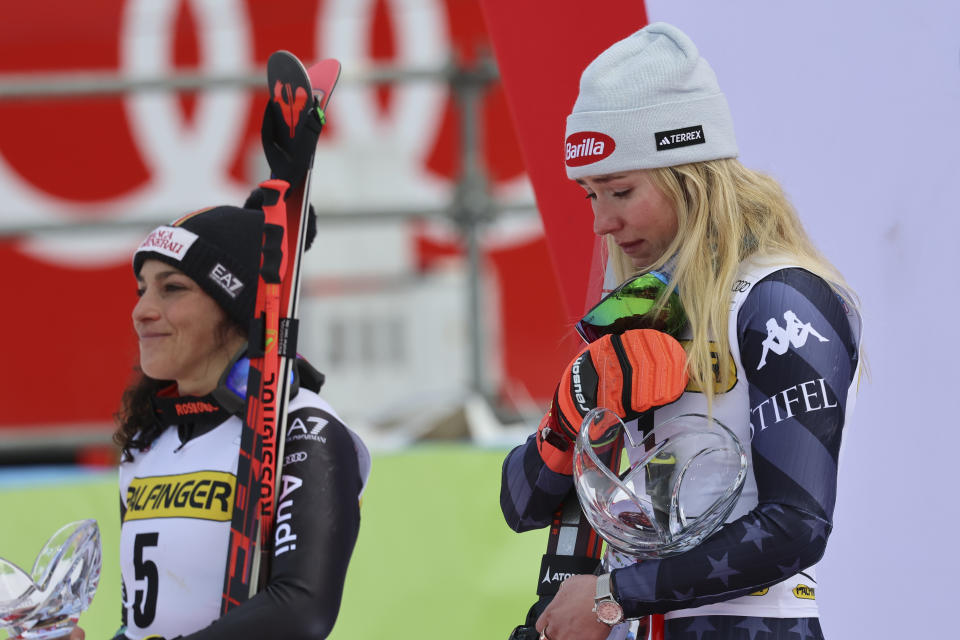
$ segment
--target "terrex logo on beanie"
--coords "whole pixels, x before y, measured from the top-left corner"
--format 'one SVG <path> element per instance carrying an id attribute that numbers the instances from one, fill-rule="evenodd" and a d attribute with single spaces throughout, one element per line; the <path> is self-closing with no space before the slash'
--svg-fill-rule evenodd
<path id="1" fill-rule="evenodd" d="M 567 136 L 565 147 L 565 160 L 567 166 L 581 166 L 602 160 L 612 154 L 616 146 L 615 141 L 608 135 L 592 131 L 580 131 Z"/>
<path id="2" fill-rule="evenodd" d="M 666 131 L 656 132 L 654 135 L 656 142 L 657 151 L 660 151 L 693 145 L 706 143 L 702 125 L 697 125 L 684 128 Z"/>

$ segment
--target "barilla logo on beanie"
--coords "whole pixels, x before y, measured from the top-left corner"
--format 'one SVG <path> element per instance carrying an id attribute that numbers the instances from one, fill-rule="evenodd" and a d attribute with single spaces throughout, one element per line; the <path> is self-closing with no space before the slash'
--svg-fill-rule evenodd
<path id="1" fill-rule="evenodd" d="M 565 161 L 567 166 L 581 166 L 597 162 L 610 156 L 617 147 L 612 137 L 602 133 L 593 131 L 581 131 L 571 134 L 566 138 L 565 149 Z"/>
<path id="2" fill-rule="evenodd" d="M 182 228 L 166 226 L 161 226 L 151 232 L 136 250 L 135 254 L 146 251 L 158 253 L 179 261 L 182 261 L 187 252 L 197 239 L 197 234 Z"/>

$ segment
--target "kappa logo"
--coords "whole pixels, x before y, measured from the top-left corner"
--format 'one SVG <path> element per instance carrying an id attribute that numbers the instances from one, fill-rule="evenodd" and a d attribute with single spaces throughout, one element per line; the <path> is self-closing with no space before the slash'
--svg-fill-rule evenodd
<path id="1" fill-rule="evenodd" d="M 655 133 L 656 147 L 657 151 L 661 151 L 688 146 L 706 143 L 703 130 L 702 125 L 698 125 L 680 129 L 658 132 Z"/>
<path id="2" fill-rule="evenodd" d="M 607 135 L 600 132 L 576 132 L 567 137 L 565 144 L 565 157 L 566 165 L 572 167 L 581 166 L 599 161 L 611 155 L 616 147 L 615 141 Z"/>
<path id="3" fill-rule="evenodd" d="M 829 340 L 814 329 L 810 322 L 802 323 L 792 310 L 784 312 L 785 327 L 780 327 L 775 317 L 771 318 L 766 322 L 767 338 L 762 342 L 763 350 L 757 370 L 762 369 L 766 364 L 767 355 L 771 351 L 777 355 L 784 355 L 792 344 L 795 350 L 803 347 L 811 334 L 821 342 L 828 342 Z"/>
<path id="4" fill-rule="evenodd" d="M 214 281 L 222 288 L 233 298 L 237 297 L 244 287 L 243 282 L 234 275 L 225 267 L 221 264 L 217 263 L 208 275 Z"/>
<path id="5" fill-rule="evenodd" d="M 548 565 L 541 583 L 551 584 L 557 582 L 562 582 L 573 575 L 572 573 L 551 572 L 549 565 Z"/>
<path id="6" fill-rule="evenodd" d="M 287 433 L 287 440 L 298 440 L 307 439 L 326 443 L 326 438 L 320 435 L 323 430 L 330 422 L 326 419 L 316 416 L 308 416 L 305 421 L 311 426 L 308 427 L 299 417 L 295 418 L 293 422 L 289 427 Z"/>

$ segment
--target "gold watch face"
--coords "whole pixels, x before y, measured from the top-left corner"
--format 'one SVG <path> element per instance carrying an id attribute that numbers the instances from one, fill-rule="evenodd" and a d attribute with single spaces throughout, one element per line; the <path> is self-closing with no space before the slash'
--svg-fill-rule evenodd
<path id="1" fill-rule="evenodd" d="M 606 624 L 611 625 L 621 622 L 623 618 L 623 611 L 621 606 L 614 601 L 606 600 L 597 604 L 596 611 L 598 619 Z"/>

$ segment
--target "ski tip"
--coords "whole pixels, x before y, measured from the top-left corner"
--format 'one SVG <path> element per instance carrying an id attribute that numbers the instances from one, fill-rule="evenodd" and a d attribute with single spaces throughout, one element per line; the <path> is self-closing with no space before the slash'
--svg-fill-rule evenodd
<path id="1" fill-rule="evenodd" d="M 341 71 L 341 64 L 337 59 L 330 58 L 319 61 L 310 66 L 307 70 L 313 92 L 317 99 L 318 105 L 321 110 L 325 108 L 338 81 Z"/>
<path id="2" fill-rule="evenodd" d="M 291 52 L 286 50 L 277 50 L 270 55 L 267 62 L 267 66 L 268 84 L 272 84 L 272 79 L 279 77 L 288 77 L 292 75 L 307 77 L 306 69 L 301 60 Z"/>

